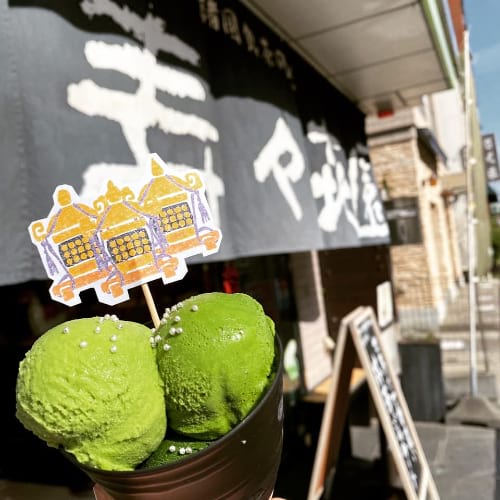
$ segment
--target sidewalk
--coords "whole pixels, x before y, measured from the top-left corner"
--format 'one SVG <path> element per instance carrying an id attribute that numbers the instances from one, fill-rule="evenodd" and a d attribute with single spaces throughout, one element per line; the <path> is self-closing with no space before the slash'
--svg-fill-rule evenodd
<path id="1" fill-rule="evenodd" d="M 489 500 L 496 499 L 496 489 L 497 461 L 496 453 L 497 443 L 497 430 L 473 426 L 436 424 L 430 423 L 417 423 L 416 427 L 435 482 L 440 495 L 441 500 Z"/>
<path id="2" fill-rule="evenodd" d="M 442 500 L 488 500 L 500 498 L 500 488 L 497 484 L 499 452 L 498 431 L 490 425 L 458 425 L 416 422 L 417 430 Z M 466 396 L 470 395 L 470 335 L 469 290 L 467 285 L 460 289 L 455 301 L 450 304 L 445 318 L 438 333 L 441 343 L 445 397 L 450 410 Z M 494 403 L 498 408 L 500 385 L 500 283 L 497 278 L 478 282 L 476 289 L 476 320 L 477 374 L 478 396 Z"/>
<path id="3" fill-rule="evenodd" d="M 476 360 L 478 380 L 478 390 L 479 394 L 492 400 L 500 401 L 500 283 L 498 279 L 491 279 L 477 283 L 476 291 Z M 460 289 L 457 297 L 449 306 L 444 320 L 437 334 L 441 342 L 443 372 L 446 392 L 451 401 L 459 398 L 470 391 L 470 325 L 468 291 L 468 285 Z"/>
<path id="4" fill-rule="evenodd" d="M 496 431 L 488 428 L 464 425 L 450 425 L 438 423 L 415 422 L 417 431 L 439 493 L 441 500 L 493 500 L 497 498 L 496 493 L 497 458 L 496 453 L 497 444 Z M 357 457 L 369 460 L 375 460 L 380 454 L 377 427 L 351 427 L 351 433 L 353 454 Z"/>
<path id="5" fill-rule="evenodd" d="M 437 422 L 423 422 L 416 421 L 415 425 L 441 499 L 446 500 L 495 500 L 500 497 L 500 484 L 496 484 L 500 476 L 500 452 L 499 431 L 490 424 L 479 425 L 461 421 L 456 424 Z M 454 301 L 449 304 L 446 316 L 437 334 L 441 345 L 443 380 L 448 416 L 455 406 L 470 394 L 470 326 L 468 286 L 464 285 L 459 291 Z M 479 282 L 476 288 L 476 327 L 478 396 L 494 404 L 494 408 L 500 408 L 497 404 L 500 400 L 500 285 L 498 278 Z M 380 456 L 378 433 L 377 427 L 351 427 L 351 434 L 353 454 L 361 459 L 373 460 Z"/>

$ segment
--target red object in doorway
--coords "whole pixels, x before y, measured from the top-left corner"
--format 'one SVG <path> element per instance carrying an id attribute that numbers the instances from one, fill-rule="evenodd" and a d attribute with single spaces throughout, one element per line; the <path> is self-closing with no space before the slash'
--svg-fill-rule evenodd
<path id="1" fill-rule="evenodd" d="M 235 266 L 231 264 L 226 264 L 223 273 L 223 289 L 225 293 L 235 293 L 240 292 L 240 286 L 239 273 Z"/>

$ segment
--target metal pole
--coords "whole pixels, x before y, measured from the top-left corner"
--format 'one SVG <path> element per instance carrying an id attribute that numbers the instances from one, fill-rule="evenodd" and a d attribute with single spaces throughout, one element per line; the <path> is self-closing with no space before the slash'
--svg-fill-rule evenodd
<path id="1" fill-rule="evenodd" d="M 469 47 L 469 34 L 467 29 L 464 33 L 464 96 L 465 138 L 466 181 L 467 211 L 467 229 L 468 251 L 468 280 L 469 314 L 470 354 L 470 391 L 472 397 L 476 397 L 478 392 L 477 372 L 476 315 L 476 278 L 475 274 L 476 266 L 475 229 L 473 180 L 472 169 L 475 162 L 471 155 L 470 107 L 472 103 L 471 90 L 470 56 Z"/>

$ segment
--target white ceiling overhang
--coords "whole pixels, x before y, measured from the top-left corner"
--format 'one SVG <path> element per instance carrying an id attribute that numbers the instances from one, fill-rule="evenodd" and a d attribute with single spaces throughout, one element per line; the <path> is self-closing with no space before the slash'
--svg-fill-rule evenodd
<path id="1" fill-rule="evenodd" d="M 450 88 L 457 85 L 456 61 L 457 55 L 445 0 L 314 0 L 241 0 L 245 4 L 332 83 L 336 87 L 368 114 L 388 109 L 397 109 L 418 104 L 422 95 Z"/>

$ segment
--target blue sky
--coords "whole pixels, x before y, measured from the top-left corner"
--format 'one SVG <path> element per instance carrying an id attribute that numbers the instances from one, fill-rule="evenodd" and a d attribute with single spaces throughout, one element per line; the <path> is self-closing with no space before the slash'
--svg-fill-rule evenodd
<path id="1" fill-rule="evenodd" d="M 470 46 L 473 57 L 472 69 L 475 79 L 477 97 L 482 133 L 495 133 L 498 153 L 500 141 L 500 0 L 463 0 L 466 21 L 469 32 Z M 500 186 L 497 180 L 494 187 L 498 191 Z"/>

